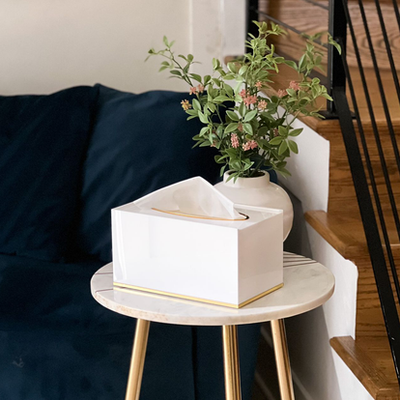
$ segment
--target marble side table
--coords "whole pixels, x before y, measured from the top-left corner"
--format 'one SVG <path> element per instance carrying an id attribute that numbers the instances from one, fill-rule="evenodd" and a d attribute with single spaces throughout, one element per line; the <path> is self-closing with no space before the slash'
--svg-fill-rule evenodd
<path id="1" fill-rule="evenodd" d="M 284 323 L 284 318 L 304 313 L 321 305 L 330 298 L 334 290 L 334 277 L 328 269 L 315 261 L 295 254 L 284 252 L 284 287 L 240 309 L 212 305 L 131 290 L 113 290 L 113 267 L 111 263 L 103 267 L 94 274 L 91 281 L 91 291 L 94 298 L 102 305 L 111 310 L 124 315 L 137 318 L 137 322 L 126 395 L 126 400 L 139 400 L 150 321 L 181 325 L 193 325 L 222 326 L 226 400 L 241 400 L 241 394 L 239 368 L 239 353 L 237 337 L 237 325 L 256 323 L 270 321 L 277 367 L 280 390 L 282 400 L 294 400 L 293 386 Z"/>

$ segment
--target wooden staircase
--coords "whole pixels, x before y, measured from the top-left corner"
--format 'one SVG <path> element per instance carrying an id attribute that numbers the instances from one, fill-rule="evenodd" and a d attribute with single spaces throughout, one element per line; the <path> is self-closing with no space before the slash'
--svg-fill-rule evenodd
<path id="1" fill-rule="evenodd" d="M 351 260 L 357 267 L 359 275 L 357 294 L 356 339 L 349 336 L 332 338 L 330 342 L 332 347 L 375 400 L 400 400 L 399 386 L 395 372 L 375 281 L 361 219 L 351 174 L 340 127 L 338 120 L 328 120 L 318 121 L 304 117 L 302 121 L 330 142 L 330 166 L 328 211 L 318 210 L 305 212 L 305 220 L 339 253 L 346 259 Z M 398 175 L 394 156 L 389 156 L 392 151 L 389 136 L 382 141 L 393 183 Z M 400 262 L 400 246 L 393 222 L 388 218 L 389 233 L 395 258 Z M 370 145 L 370 155 L 376 172 L 380 170 L 378 154 L 375 147 Z M 374 107 L 378 125 L 385 127 L 384 113 L 378 106 Z M 373 135 L 371 124 L 367 122 L 364 126 L 368 142 L 373 142 Z M 396 134 L 400 135 L 400 112 L 393 120 Z M 378 175 L 378 188 L 382 193 L 385 191 L 383 177 Z M 400 194 L 400 176 L 394 188 L 396 199 Z M 389 201 L 383 204 L 385 214 L 389 214 Z M 283 79 L 290 79 L 294 78 L 288 70 Z M 367 113 L 364 108 L 361 113 Z"/>
<path id="2" fill-rule="evenodd" d="M 304 117 L 302 121 L 330 142 L 330 166 L 328 211 L 316 210 L 306 212 L 305 217 L 307 223 L 346 259 L 351 260 L 357 266 L 359 274 L 357 296 L 356 334 L 355 339 L 349 336 L 332 338 L 330 342 L 332 347 L 374 399 L 400 400 L 399 384 L 395 372 L 368 250 L 341 130 L 337 120 L 328 120 L 318 121 Z M 354 54 L 349 43 L 348 52 L 348 61 L 350 66 L 357 95 L 357 100 L 364 126 L 366 139 L 380 194 L 386 200 L 383 204 L 384 213 L 387 218 L 388 229 L 391 246 L 396 261 L 400 261 L 400 241 L 391 216 L 389 203 L 374 137 L 373 131 L 360 77 L 357 71 Z M 312 33 L 327 29 L 326 10 L 311 4 L 295 0 L 260 0 L 260 10 L 304 32 Z M 371 63 L 368 47 L 361 47 L 364 67 L 370 90 L 376 122 L 381 131 L 382 144 L 396 200 L 400 201 L 400 176 L 396 163 L 384 113 Z M 379 35 L 377 21 L 371 18 L 370 25 L 379 61 L 380 71 L 389 105 L 394 131 L 399 141 L 400 138 L 400 107 L 382 41 Z M 400 52 L 396 51 L 400 44 L 400 38 L 392 7 L 390 0 L 380 0 L 381 5 L 384 9 L 386 23 L 393 28 L 388 30 L 398 68 L 400 66 Z M 278 53 L 298 58 L 299 39 L 296 35 L 290 34 L 291 41 L 276 43 Z M 289 82 L 297 76 L 288 68 L 281 74 L 272 91 L 287 87 Z M 376 14 L 373 1 L 364 0 L 367 13 Z M 355 28 L 359 35 L 363 35 L 362 24 L 355 21 Z M 356 1 L 349 0 L 350 12 L 356 12 Z M 321 4 L 327 6 L 328 0 L 317 0 Z M 356 121 L 354 127 L 358 133 Z"/>
<path id="3" fill-rule="evenodd" d="M 318 124 L 316 131 L 328 140 L 331 145 L 329 199 L 328 212 L 317 210 L 305 213 L 305 219 L 321 236 L 345 258 L 354 262 L 358 269 L 359 274 L 357 296 L 356 337 L 354 341 L 353 337 L 338 337 L 331 339 L 331 345 L 338 354 L 368 391 L 374 399 L 400 399 L 399 387 L 394 368 L 374 277 L 357 202 L 353 186 L 344 145 L 338 121 L 325 121 Z M 390 235 L 395 243 L 396 234 L 391 226 Z M 370 157 L 377 158 L 376 154 Z M 393 168 L 394 159 L 391 164 Z"/>

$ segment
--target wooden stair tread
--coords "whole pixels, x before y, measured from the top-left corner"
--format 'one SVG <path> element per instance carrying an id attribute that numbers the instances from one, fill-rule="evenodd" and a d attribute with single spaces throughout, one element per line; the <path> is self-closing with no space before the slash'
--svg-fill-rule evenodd
<path id="1" fill-rule="evenodd" d="M 329 214 L 321 210 L 317 210 L 315 211 L 309 211 L 305 213 L 305 219 L 320 235 L 346 259 L 353 259 L 356 257 L 363 257 L 368 256 L 368 248 L 366 244 L 364 233 L 359 221 L 348 216 L 341 217 L 336 215 Z"/>
<path id="2" fill-rule="evenodd" d="M 327 212 L 320 210 L 313 210 L 305 213 L 305 220 L 333 247 L 345 258 L 354 261 L 369 258 L 369 253 L 361 218 L 357 209 L 346 204 L 346 212 L 340 212 L 344 205 L 338 205 L 337 207 L 333 207 Z M 393 221 L 387 220 L 388 235 L 391 243 L 391 250 L 395 260 L 400 261 L 400 248 L 398 234 Z"/>
<path id="3" fill-rule="evenodd" d="M 379 338 L 357 339 L 357 342 L 350 336 L 345 337 L 335 337 L 330 340 L 331 345 L 336 352 L 342 359 L 375 400 L 400 400 L 400 393 L 387 338 Z"/>

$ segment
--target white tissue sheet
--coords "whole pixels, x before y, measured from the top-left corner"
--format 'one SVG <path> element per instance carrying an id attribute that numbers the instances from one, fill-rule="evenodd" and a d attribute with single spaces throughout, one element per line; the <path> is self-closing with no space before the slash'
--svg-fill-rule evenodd
<path id="1" fill-rule="evenodd" d="M 282 283 L 283 279 L 283 249 L 282 236 L 283 222 L 281 210 L 256 207 L 236 206 L 202 178 L 196 177 L 161 189 L 133 202 L 112 210 L 112 232 L 114 283 L 117 287 L 132 288 L 137 290 L 154 291 L 174 296 L 192 298 L 208 302 L 219 303 L 236 307 L 250 299 Z M 178 215 L 166 213 L 171 211 L 180 213 Z M 248 219 L 243 218 L 243 214 L 247 215 Z"/>
<path id="2" fill-rule="evenodd" d="M 235 209 L 233 203 L 219 192 L 209 183 L 201 177 L 196 177 L 178 183 L 156 191 L 134 202 L 137 207 L 142 210 L 149 209 L 155 209 L 167 211 L 172 211 L 194 216 L 205 216 L 214 218 L 229 219 L 244 219 Z"/>

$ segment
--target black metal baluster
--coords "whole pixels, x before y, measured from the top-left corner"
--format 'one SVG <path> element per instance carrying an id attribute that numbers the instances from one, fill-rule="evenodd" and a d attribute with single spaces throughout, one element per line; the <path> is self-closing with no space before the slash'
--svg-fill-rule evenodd
<path id="1" fill-rule="evenodd" d="M 400 106 L 400 86 L 396 68 L 393 57 L 388 36 L 387 33 L 385 22 L 383 17 L 382 10 L 380 5 L 379 0 L 375 0 L 375 3 L 381 27 L 383 37 L 387 53 L 388 58 L 390 65 L 394 83 L 395 84 L 398 100 Z"/>
<path id="2" fill-rule="evenodd" d="M 310 0 L 303 0 L 303 1 L 313 5 L 321 8 L 327 10 L 329 10 L 329 7 L 316 1 Z"/>
<path id="3" fill-rule="evenodd" d="M 400 383 L 400 375 L 398 365 L 400 358 L 400 324 L 394 299 L 379 233 L 376 222 L 372 203 L 357 141 L 356 135 L 354 130 L 352 116 L 348 105 L 346 96 L 344 92 L 338 88 L 334 88 L 333 93 L 333 97 L 336 104 L 346 149 L 347 154 L 360 207 L 360 212 L 364 228 L 375 278 L 377 283 L 377 288 L 381 303 L 383 315 L 387 331 L 396 373 L 397 377 Z"/>
<path id="4" fill-rule="evenodd" d="M 392 0 L 393 5 L 399 29 L 400 31 L 400 14 L 397 2 L 397 0 Z"/>
<path id="5" fill-rule="evenodd" d="M 257 26 L 252 22 L 254 21 L 258 21 L 259 15 L 259 4 L 258 0 L 247 0 L 247 30 L 246 32 L 256 36 L 258 35 L 258 30 Z"/>
<path id="6" fill-rule="evenodd" d="M 342 4 L 342 0 L 329 0 L 329 31 L 334 39 L 342 43 L 343 50 L 344 54 L 346 50 L 346 44 L 347 24 Z M 331 95 L 334 87 L 341 87 L 345 88 L 346 84 L 346 78 L 340 54 L 337 51 L 333 46 L 329 46 L 328 51 L 328 80 L 329 86 L 328 91 Z M 327 109 L 328 113 L 335 114 L 335 103 L 327 101 Z"/>
<path id="7" fill-rule="evenodd" d="M 363 87 L 364 92 L 370 116 L 375 139 L 381 163 L 381 166 L 384 173 L 386 185 L 388 185 L 393 197 L 391 189 L 391 185 L 387 170 L 387 168 L 375 116 L 372 105 L 367 83 L 355 33 L 354 28 L 348 7 L 347 2 L 343 0 L 343 4 L 345 16 L 348 23 L 351 36 Z M 382 232 L 387 251 L 389 263 L 395 283 L 396 292 L 398 297 L 400 296 L 400 284 L 397 276 L 395 263 L 392 251 L 391 252 L 390 241 L 388 235 L 387 227 L 381 204 L 379 195 L 372 168 L 372 166 L 368 167 L 368 161 L 366 166 L 369 170 L 369 175 L 376 205 Z M 364 153 L 367 161 L 369 158 L 369 153 L 363 129 L 359 130 Z M 358 119 L 360 119 L 355 94 L 352 92 L 352 101 L 355 108 L 356 116 L 358 113 Z M 348 81 L 349 85 L 352 83 L 349 69 L 346 74 L 350 78 Z M 348 67 L 347 62 L 342 64 L 348 68 Z"/>
<path id="8" fill-rule="evenodd" d="M 376 77 L 387 124 L 399 172 L 400 174 L 400 156 L 391 119 L 385 94 L 373 45 L 363 4 L 361 0 L 359 0 L 359 5 L 368 43 Z M 381 148 L 381 141 L 379 137 L 377 144 L 379 143 L 380 148 L 379 155 L 381 159 L 381 165 L 385 180 L 386 186 L 398 236 L 400 240 L 400 221 L 390 179 L 388 172 L 384 154 Z M 390 263 L 396 289 L 399 302 L 400 300 L 400 286 L 395 266 L 394 261 Z M 386 250 L 391 253 L 390 247 Z"/>

